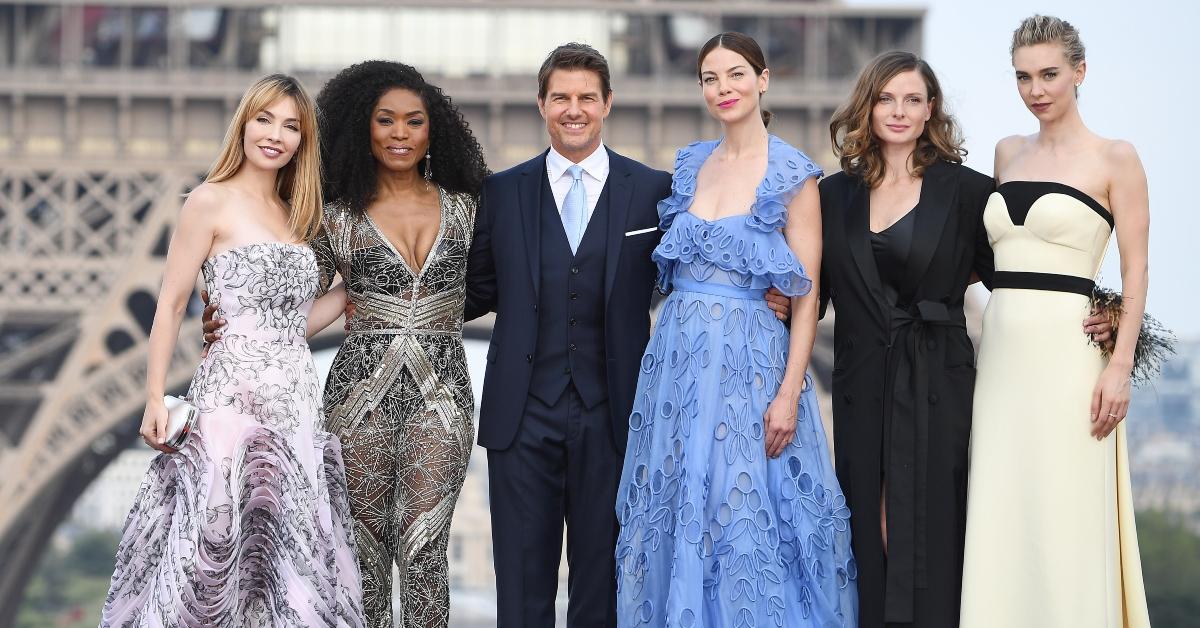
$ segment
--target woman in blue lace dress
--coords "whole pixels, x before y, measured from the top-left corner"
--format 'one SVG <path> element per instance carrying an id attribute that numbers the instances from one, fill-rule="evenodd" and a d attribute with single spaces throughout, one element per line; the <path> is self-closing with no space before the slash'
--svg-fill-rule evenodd
<path id="1" fill-rule="evenodd" d="M 692 144 L 677 153 L 671 196 L 659 203 L 660 225 L 666 232 L 652 256 L 659 267 L 661 288 L 669 293 L 642 361 L 618 499 L 618 621 L 620 626 L 770 626 L 794 628 L 857 625 L 856 569 L 850 548 L 849 511 L 834 472 L 807 366 L 815 335 L 818 297 L 811 278 L 819 273 L 821 221 L 816 180 L 822 171 L 801 152 L 767 133 L 759 102 L 769 83 L 761 48 L 748 36 L 723 32 L 700 49 L 698 72 L 709 112 L 723 124 L 723 139 Z M 790 331 L 768 309 L 762 295 L 771 286 L 793 298 Z"/>

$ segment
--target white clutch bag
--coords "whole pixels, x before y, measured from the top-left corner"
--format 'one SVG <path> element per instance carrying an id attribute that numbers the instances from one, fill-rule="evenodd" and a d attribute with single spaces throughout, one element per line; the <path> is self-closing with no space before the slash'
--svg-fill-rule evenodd
<path id="1" fill-rule="evenodd" d="M 169 395 L 164 397 L 164 401 L 168 414 L 165 443 L 167 447 L 177 450 L 181 449 L 191 435 L 195 428 L 199 412 L 198 408 L 185 399 Z"/>

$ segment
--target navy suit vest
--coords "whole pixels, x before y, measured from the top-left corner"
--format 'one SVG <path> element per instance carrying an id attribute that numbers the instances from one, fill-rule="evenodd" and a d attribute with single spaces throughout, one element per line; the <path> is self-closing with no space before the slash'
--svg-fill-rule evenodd
<path id="1" fill-rule="evenodd" d="M 607 181 L 576 252 L 572 255 L 547 176 L 542 169 L 540 222 L 540 283 L 538 301 L 538 337 L 529 393 L 548 405 L 554 405 L 569 384 L 573 384 L 585 406 L 591 408 L 608 398 L 607 388 L 604 327 L 605 321 L 605 273 L 609 186 Z"/>

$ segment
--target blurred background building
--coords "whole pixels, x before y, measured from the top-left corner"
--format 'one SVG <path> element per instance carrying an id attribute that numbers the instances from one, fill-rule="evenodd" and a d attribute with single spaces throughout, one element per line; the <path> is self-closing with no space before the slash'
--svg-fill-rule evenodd
<path id="1" fill-rule="evenodd" d="M 537 70 L 549 49 L 568 40 L 595 45 L 611 61 L 616 102 L 606 126 L 606 143 L 626 155 L 669 170 L 677 147 L 719 133 L 700 103 L 695 74 L 695 52 L 711 35 L 724 30 L 746 31 L 764 45 L 773 80 L 766 104 L 775 115 L 771 130 L 835 171 L 826 123 L 863 65 L 882 50 L 922 50 L 924 10 L 917 7 L 864 8 L 830 0 L 577 0 L 570 2 L 535 0 L 301 0 L 287 6 L 244 0 L 133 0 L 0 2 L 0 566 L 0 626 L 95 625 L 117 533 L 151 454 L 135 437 L 143 401 L 145 351 L 168 237 L 184 193 L 202 179 L 245 87 L 266 72 L 298 75 L 314 95 L 334 72 L 354 62 L 378 57 L 413 63 L 454 98 L 483 145 L 493 170 L 503 169 L 542 151 L 547 142 L 535 105 Z M 490 626 L 495 621 L 484 457 L 477 451 L 455 520 L 451 550 L 454 626 Z M 1199 421 L 1200 358 L 1193 344 L 1188 359 L 1167 373 L 1172 393 L 1147 411 L 1185 412 L 1192 430 Z M 181 393 L 199 357 L 199 327 L 194 306 L 182 330 L 168 385 Z M 1171 440 L 1159 454 L 1168 469 L 1197 468 L 1195 445 Z M 827 373 L 831 355 L 826 328 L 814 361 L 819 376 Z M 467 329 L 475 353 L 491 332 L 486 324 Z M 93 580 L 70 580 L 59 571 L 79 568 Z M 328 349 L 340 341 L 336 330 L 316 343 Z M 1176 504 L 1178 495 L 1150 492 L 1154 499 Z M 59 615 L 41 615 L 27 609 L 57 606 Z M 1193 493 L 1189 505 L 1193 516 L 1200 508 Z"/>

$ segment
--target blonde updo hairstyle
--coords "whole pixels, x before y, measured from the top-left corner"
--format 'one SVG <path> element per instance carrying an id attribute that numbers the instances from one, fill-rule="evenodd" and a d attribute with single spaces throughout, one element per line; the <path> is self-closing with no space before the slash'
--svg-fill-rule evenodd
<path id="1" fill-rule="evenodd" d="M 1014 31 L 1010 51 L 1010 58 L 1019 48 L 1046 43 L 1059 43 L 1063 48 L 1064 54 L 1073 69 L 1079 68 L 1086 60 L 1085 47 L 1076 28 L 1068 22 L 1057 17 L 1036 14 L 1023 20 L 1018 28 Z"/>

